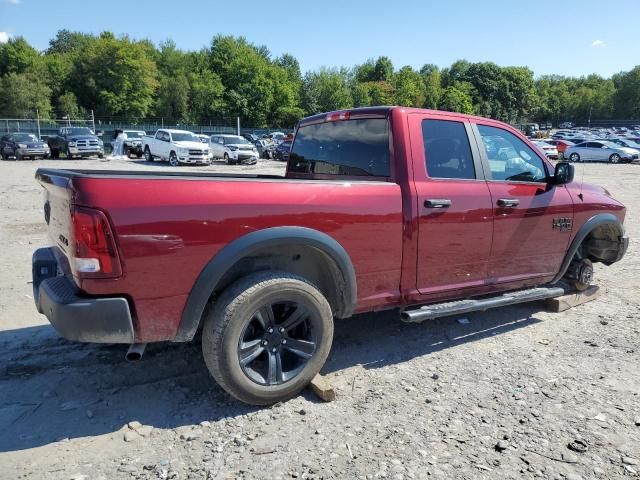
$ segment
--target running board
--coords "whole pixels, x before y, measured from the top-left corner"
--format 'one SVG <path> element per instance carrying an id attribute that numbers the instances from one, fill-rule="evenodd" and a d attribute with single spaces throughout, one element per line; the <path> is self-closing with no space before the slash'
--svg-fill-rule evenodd
<path id="1" fill-rule="evenodd" d="M 456 315 L 477 311 L 484 311 L 493 308 L 546 299 L 561 296 L 565 294 L 565 289 L 557 287 L 541 287 L 510 292 L 497 296 L 479 299 L 469 299 L 444 303 L 426 305 L 414 310 L 406 310 L 401 313 L 401 319 L 405 322 L 412 323 L 416 323 L 441 317 Z"/>

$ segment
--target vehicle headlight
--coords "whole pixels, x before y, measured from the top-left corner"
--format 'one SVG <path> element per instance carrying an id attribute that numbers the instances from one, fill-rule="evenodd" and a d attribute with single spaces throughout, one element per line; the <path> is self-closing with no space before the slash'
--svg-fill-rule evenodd
<path id="1" fill-rule="evenodd" d="M 235 146 L 231 146 L 227 148 L 229 148 L 229 150 L 233 151 L 237 151 L 238 149 L 239 148 Z"/>
<path id="2" fill-rule="evenodd" d="M 27 148 L 27 146 L 28 145 L 24 144 L 19 143 L 18 146 L 18 148 Z"/>
<path id="3" fill-rule="evenodd" d="M 45 143 L 43 147 L 45 150 L 49 150 L 49 146 L 46 144 Z"/>
<path id="4" fill-rule="evenodd" d="M 99 146 L 103 146 L 104 144 L 102 140 L 98 140 L 98 144 Z"/>
<path id="5" fill-rule="evenodd" d="M 255 147 L 251 150 L 255 153 L 258 153 L 258 151 L 256 147 Z"/>
<path id="6" fill-rule="evenodd" d="M 70 147 L 75 147 L 76 145 L 76 143 L 72 141 L 73 142 L 69 142 L 68 145 Z"/>

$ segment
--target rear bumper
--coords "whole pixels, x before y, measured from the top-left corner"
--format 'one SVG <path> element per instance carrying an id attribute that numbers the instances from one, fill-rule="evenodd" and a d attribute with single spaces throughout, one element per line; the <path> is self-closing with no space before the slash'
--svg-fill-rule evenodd
<path id="1" fill-rule="evenodd" d="M 66 277 L 58 275 L 58 264 L 52 248 L 41 248 L 34 252 L 32 260 L 33 290 L 35 303 L 39 312 L 45 315 L 53 327 L 65 338 L 72 341 L 96 343 L 134 343 L 134 332 L 131 312 L 127 300 L 121 297 L 99 298 L 81 297 L 73 282 Z"/>

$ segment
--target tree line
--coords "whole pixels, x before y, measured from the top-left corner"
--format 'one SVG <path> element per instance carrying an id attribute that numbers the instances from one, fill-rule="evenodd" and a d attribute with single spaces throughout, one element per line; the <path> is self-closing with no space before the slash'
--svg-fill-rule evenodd
<path id="1" fill-rule="evenodd" d="M 181 51 L 171 39 L 156 45 L 148 40 L 136 40 L 106 32 L 96 35 L 60 30 L 44 52 L 36 51 L 22 36 L 0 44 L 0 115 L 32 117 L 37 109 L 42 118 L 86 118 L 90 109 L 100 118 L 118 118 L 135 121 L 151 117 L 162 117 L 178 123 L 205 123 L 214 118 L 239 116 L 245 126 L 291 126 L 305 115 L 345 108 L 375 105 L 396 105 L 428 108 L 481 115 L 512 123 L 526 121 L 575 121 L 640 118 L 640 65 L 607 78 L 594 74 L 584 77 L 546 75 L 536 78 L 529 68 L 520 66 L 502 67 L 490 62 L 457 61 L 446 69 L 427 63 L 417 71 L 409 65 L 396 69 L 389 58 L 382 56 L 348 68 L 322 68 L 302 74 L 298 59 L 289 54 L 274 57 L 267 47 L 252 44 L 242 37 L 216 35 L 207 48 L 196 51 Z"/>

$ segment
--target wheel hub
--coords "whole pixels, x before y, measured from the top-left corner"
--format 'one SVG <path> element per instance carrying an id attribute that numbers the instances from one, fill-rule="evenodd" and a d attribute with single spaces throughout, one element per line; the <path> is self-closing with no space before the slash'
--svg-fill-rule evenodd
<path id="1" fill-rule="evenodd" d="M 593 278 L 593 267 L 589 264 L 583 263 L 580 268 L 578 274 L 578 281 L 583 284 L 588 285 L 592 282 Z"/>

